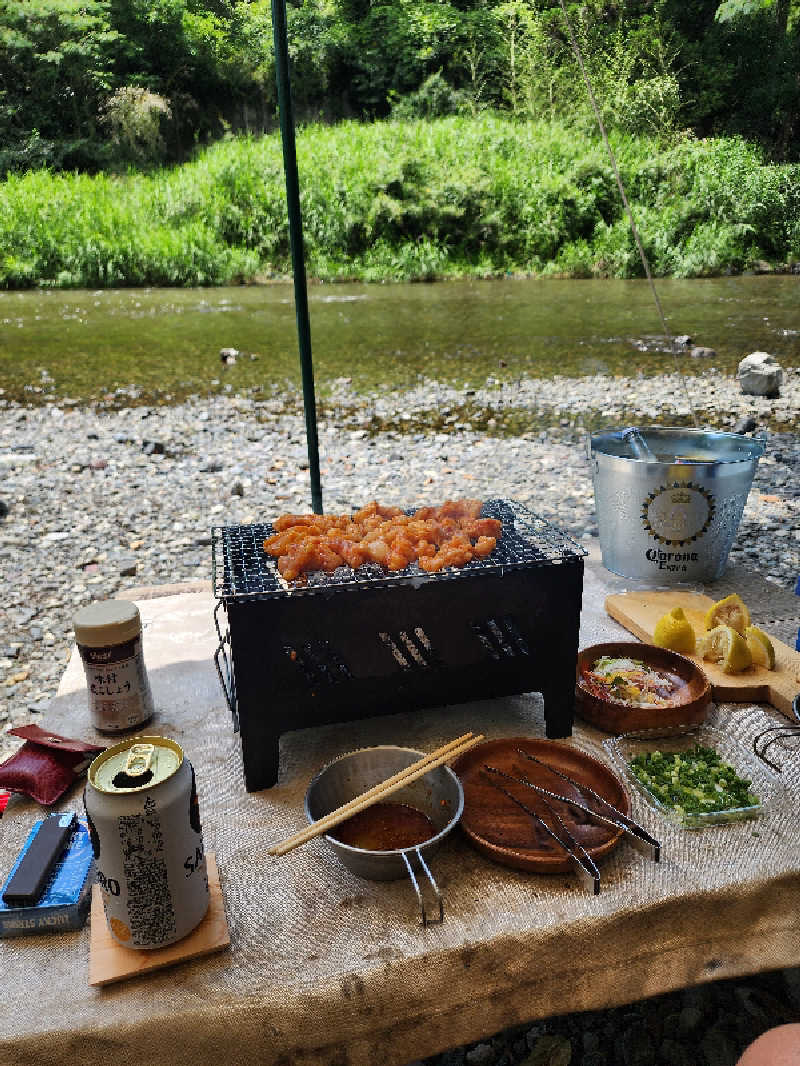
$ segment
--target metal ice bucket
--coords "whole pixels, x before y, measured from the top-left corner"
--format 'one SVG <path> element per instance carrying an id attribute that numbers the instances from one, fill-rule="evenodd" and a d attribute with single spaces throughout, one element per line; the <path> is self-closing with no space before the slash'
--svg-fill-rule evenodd
<path id="1" fill-rule="evenodd" d="M 713 581 L 723 573 L 765 442 L 732 433 L 680 428 L 645 427 L 592 434 L 590 444 L 596 508 L 603 565 L 612 572 L 631 578 L 666 584 Z"/>

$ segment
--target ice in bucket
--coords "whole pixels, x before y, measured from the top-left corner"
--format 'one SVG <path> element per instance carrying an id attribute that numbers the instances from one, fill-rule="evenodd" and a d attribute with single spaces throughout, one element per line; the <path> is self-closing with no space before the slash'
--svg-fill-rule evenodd
<path id="1" fill-rule="evenodd" d="M 741 519 L 758 460 L 765 450 L 763 442 L 739 434 L 680 428 L 647 427 L 596 433 L 591 436 L 591 456 L 596 508 L 603 565 L 610 571 L 627 577 L 666 584 L 713 581 L 722 574 Z"/>

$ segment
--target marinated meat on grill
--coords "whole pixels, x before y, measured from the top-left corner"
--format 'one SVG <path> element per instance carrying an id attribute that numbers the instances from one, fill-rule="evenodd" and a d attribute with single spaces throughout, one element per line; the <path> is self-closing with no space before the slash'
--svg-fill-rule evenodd
<path id="1" fill-rule="evenodd" d="M 351 515 L 283 515 L 272 524 L 276 532 L 263 541 L 264 551 L 278 560 L 278 570 L 287 581 L 295 580 L 306 572 L 318 570 L 330 572 L 345 564 L 355 569 L 366 563 L 376 563 L 388 571 L 400 571 L 415 561 L 426 572 L 435 572 L 447 567 L 461 567 L 476 558 L 485 558 L 493 551 L 502 532 L 502 523 L 497 519 L 480 517 L 482 501 L 469 499 L 444 502 L 440 507 L 422 507 L 410 516 L 396 507 L 384 507 L 373 501 Z"/>

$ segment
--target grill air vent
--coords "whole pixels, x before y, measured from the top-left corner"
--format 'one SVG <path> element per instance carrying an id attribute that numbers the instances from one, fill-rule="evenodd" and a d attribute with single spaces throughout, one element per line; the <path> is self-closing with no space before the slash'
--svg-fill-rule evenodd
<path id="1" fill-rule="evenodd" d="M 305 643 L 300 650 L 286 645 L 285 650 L 288 657 L 300 668 L 311 685 L 331 685 L 350 680 L 352 675 L 347 665 L 331 646 L 327 640 Z"/>
<path id="2" fill-rule="evenodd" d="M 405 670 L 428 667 L 436 664 L 436 657 L 429 639 L 422 627 L 418 626 L 410 634 L 406 631 L 401 631 L 393 635 L 386 632 L 379 632 L 379 638 L 389 649 L 396 662 Z"/>
<path id="3" fill-rule="evenodd" d="M 505 658 L 513 658 L 521 655 L 530 656 L 530 651 L 512 616 L 507 616 L 497 619 L 491 618 L 472 624 L 472 629 L 491 658 L 498 660 Z"/>

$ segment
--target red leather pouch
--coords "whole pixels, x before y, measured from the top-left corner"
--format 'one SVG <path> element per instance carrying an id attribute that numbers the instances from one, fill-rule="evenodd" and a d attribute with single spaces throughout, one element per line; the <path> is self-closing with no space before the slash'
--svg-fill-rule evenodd
<path id="1" fill-rule="evenodd" d="M 51 805 L 59 799 L 84 771 L 95 756 L 106 748 L 82 741 L 53 734 L 36 725 L 28 725 L 9 730 L 9 735 L 21 737 L 27 742 L 9 759 L 0 765 L 0 789 L 26 794 L 44 807 Z"/>

